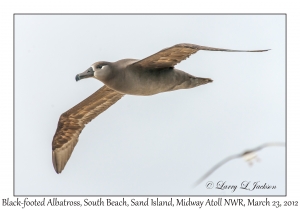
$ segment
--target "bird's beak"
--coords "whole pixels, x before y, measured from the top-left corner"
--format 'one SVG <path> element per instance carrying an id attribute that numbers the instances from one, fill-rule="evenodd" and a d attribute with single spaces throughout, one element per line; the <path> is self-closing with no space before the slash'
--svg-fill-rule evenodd
<path id="1" fill-rule="evenodd" d="M 94 71 L 92 67 L 91 67 L 82 73 L 76 75 L 75 80 L 78 81 L 82 79 L 89 78 L 89 77 L 93 77 L 94 75 Z"/>

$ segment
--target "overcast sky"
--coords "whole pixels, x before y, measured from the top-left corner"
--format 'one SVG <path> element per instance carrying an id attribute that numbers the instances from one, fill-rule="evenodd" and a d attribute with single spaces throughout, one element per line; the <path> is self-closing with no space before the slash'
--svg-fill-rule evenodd
<path id="1" fill-rule="evenodd" d="M 32 15 L 15 15 L 15 195 L 285 195 L 285 147 L 269 147 L 257 153 L 260 160 L 251 167 L 242 159 L 234 160 L 221 167 L 196 188 L 191 187 L 194 182 L 218 162 L 230 155 L 242 152 L 267 142 L 285 142 L 285 16 L 273 15 L 138 15 Z M 212 78 L 214 82 L 197 88 L 164 93 L 147 97 L 127 95 L 87 125 L 80 135 L 78 143 L 62 174 L 56 174 L 52 165 L 51 144 L 60 115 L 99 89 L 103 84 L 94 78 L 75 82 L 75 75 L 84 71 L 97 61 L 115 61 L 126 58 L 142 59 L 162 49 L 180 43 L 189 43 L 213 47 L 245 50 L 272 49 L 263 53 L 237 53 L 200 51 L 175 67 L 195 76 Z M 209 181 L 240 186 L 243 181 L 249 181 L 251 186 L 255 182 L 277 187 L 271 190 L 247 190 L 237 189 L 234 193 L 230 190 L 207 189 L 205 184 Z"/>

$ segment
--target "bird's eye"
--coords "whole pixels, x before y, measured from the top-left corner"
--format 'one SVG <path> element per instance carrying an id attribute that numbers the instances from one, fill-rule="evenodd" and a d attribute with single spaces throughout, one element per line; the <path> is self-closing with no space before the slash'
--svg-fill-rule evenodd
<path id="1" fill-rule="evenodd" d="M 103 66 L 99 65 L 95 68 L 97 68 L 101 69 L 102 67 Z"/>

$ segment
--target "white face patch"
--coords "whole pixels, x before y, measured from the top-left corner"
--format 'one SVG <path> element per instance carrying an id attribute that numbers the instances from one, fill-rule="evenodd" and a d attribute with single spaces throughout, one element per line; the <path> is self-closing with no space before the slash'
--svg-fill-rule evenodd
<path id="1" fill-rule="evenodd" d="M 104 65 L 100 67 L 99 69 L 100 65 L 97 69 L 96 66 L 93 66 L 94 72 L 94 77 L 99 80 L 103 82 L 104 81 L 106 80 L 111 72 L 109 67 L 108 65 Z"/>

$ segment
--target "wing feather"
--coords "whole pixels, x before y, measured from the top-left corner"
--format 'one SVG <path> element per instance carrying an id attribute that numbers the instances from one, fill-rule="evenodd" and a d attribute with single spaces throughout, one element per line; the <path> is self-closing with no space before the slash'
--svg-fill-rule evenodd
<path id="1" fill-rule="evenodd" d="M 103 87 L 102 87 L 90 96 L 72 108 L 61 115 L 58 124 L 56 132 L 53 138 L 52 145 L 52 160 L 54 168 L 57 173 L 61 173 L 70 157 L 78 141 L 78 137 L 85 126 L 88 123 L 115 103 L 125 95 L 111 89 L 104 85 Z"/>
<path id="2" fill-rule="evenodd" d="M 182 43 L 184 44 L 178 44 L 168 48 L 166 48 L 144 59 L 138 61 L 130 65 L 134 66 L 139 67 L 143 69 L 158 69 L 172 67 L 189 57 L 191 55 L 195 53 L 200 50 L 216 51 L 237 52 L 260 52 L 269 51 L 267 50 L 236 50 L 217 48 L 203 46 L 192 44 Z"/>

